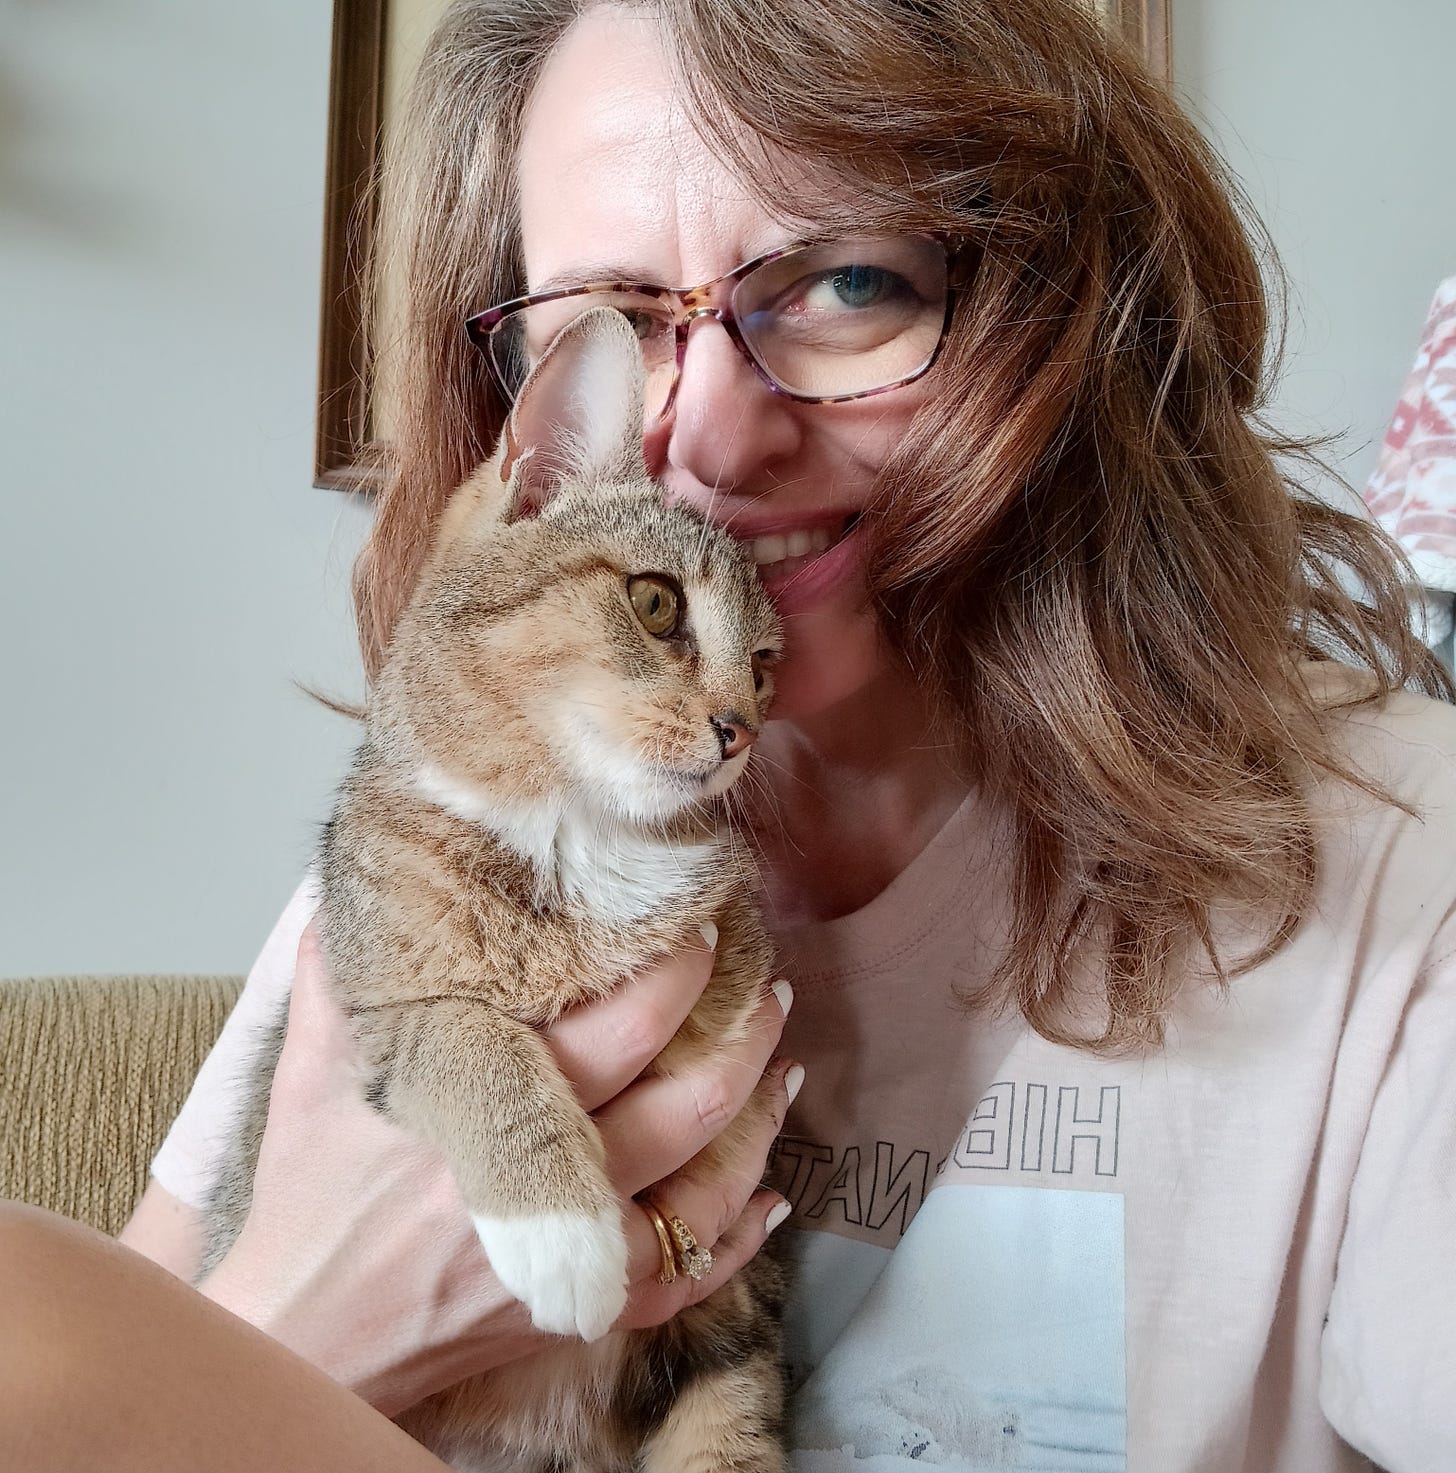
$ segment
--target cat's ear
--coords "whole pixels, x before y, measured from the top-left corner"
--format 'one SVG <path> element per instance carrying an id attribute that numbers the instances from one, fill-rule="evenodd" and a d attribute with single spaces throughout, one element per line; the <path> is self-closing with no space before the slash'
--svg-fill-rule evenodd
<path id="1" fill-rule="evenodd" d="M 533 515 L 553 496 L 563 481 L 642 480 L 647 474 L 642 445 L 645 372 L 637 337 L 624 315 L 612 308 L 595 308 L 581 315 L 551 344 L 525 382 L 503 430 L 498 473 L 511 489 L 507 520 Z"/>

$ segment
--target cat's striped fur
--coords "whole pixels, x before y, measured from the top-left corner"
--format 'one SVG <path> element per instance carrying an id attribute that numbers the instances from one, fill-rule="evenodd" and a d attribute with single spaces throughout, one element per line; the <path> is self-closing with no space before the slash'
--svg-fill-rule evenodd
<path id="1" fill-rule="evenodd" d="M 772 956 L 716 805 L 747 757 L 727 754 L 722 723 L 757 729 L 770 693 L 779 628 L 745 552 L 694 514 L 663 506 L 641 463 L 639 354 L 619 315 L 592 312 L 556 343 L 527 384 L 499 453 L 456 493 L 370 701 L 367 732 L 321 847 L 321 940 L 351 1018 L 374 1104 L 446 1154 L 500 1280 L 529 1305 L 538 1324 L 568 1336 L 557 1347 L 457 1387 L 407 1414 L 404 1426 L 460 1469 L 561 1473 L 774 1473 L 783 1468 L 778 1269 L 763 1253 L 705 1300 L 654 1331 L 610 1331 L 626 1295 L 624 1209 L 605 1175 L 601 1142 L 536 1030 L 567 1007 L 602 995 L 712 922 L 719 932 L 712 982 L 655 1068 L 679 1070 L 742 1034 L 770 976 Z M 253 1106 L 210 1213 L 209 1263 L 227 1249 L 245 1217 L 277 1039 L 261 1059 Z M 626 594 L 630 578 L 660 576 L 680 593 L 684 616 L 670 639 L 648 633 Z M 692 1170 L 712 1173 L 712 1156 L 774 1109 L 766 1086 Z"/>

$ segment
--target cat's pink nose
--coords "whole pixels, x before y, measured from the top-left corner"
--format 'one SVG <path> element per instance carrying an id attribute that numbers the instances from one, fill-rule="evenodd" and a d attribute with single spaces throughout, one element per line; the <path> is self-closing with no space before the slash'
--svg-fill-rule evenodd
<path id="1" fill-rule="evenodd" d="M 741 720 L 736 712 L 711 718 L 711 723 L 718 736 L 721 754 L 724 760 L 730 759 L 748 748 L 755 741 L 756 731 Z"/>

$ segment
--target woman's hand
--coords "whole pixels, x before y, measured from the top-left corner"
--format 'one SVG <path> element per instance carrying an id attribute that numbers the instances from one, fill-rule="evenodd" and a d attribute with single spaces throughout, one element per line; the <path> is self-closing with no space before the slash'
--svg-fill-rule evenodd
<path id="1" fill-rule="evenodd" d="M 312 926 L 300 945 L 285 1043 L 273 1084 L 249 1217 L 233 1248 L 200 1286 L 204 1293 L 321 1367 L 391 1416 L 458 1380 L 532 1353 L 553 1339 L 532 1328 L 527 1311 L 496 1282 L 443 1158 L 363 1103 L 348 1023 L 335 1001 Z M 625 1201 L 631 1287 L 620 1327 L 658 1324 L 717 1287 L 755 1252 L 783 1213 L 778 1195 L 757 1189 L 776 1126 L 770 1123 L 718 1181 L 702 1182 L 675 1173 L 733 1120 L 769 1064 L 786 1012 L 774 994 L 765 995 L 745 1041 L 701 1073 L 671 1081 L 641 1073 L 675 1033 L 709 979 L 712 952 L 704 943 L 640 975 L 603 1001 L 565 1013 L 546 1035 L 566 1077 L 601 1129 L 610 1173 Z M 669 1287 L 656 1282 L 662 1254 L 651 1222 L 628 1198 L 659 1181 L 663 1197 L 715 1255 L 712 1272 L 700 1282 L 682 1275 Z M 782 1110 L 787 1107 L 786 1062 L 774 1064 Z"/>

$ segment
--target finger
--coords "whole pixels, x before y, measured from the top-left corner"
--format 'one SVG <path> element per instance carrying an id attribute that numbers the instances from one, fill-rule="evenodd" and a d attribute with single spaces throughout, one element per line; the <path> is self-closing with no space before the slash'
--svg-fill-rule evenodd
<path id="1" fill-rule="evenodd" d="M 717 1137 L 740 1111 L 766 1070 L 783 1030 L 785 1014 L 776 994 L 767 993 L 758 1005 L 743 1036 L 711 1058 L 671 1076 L 649 1075 L 629 1086 L 594 1114 L 617 1190 L 629 1196 L 674 1173 Z"/>
<path id="2" fill-rule="evenodd" d="M 289 998 L 283 1048 L 278 1061 L 276 1083 L 291 1084 L 316 1094 L 326 1089 L 329 1081 L 352 1073 L 358 1067 L 350 1024 L 335 990 L 322 949 L 316 923 L 310 922 L 301 936 Z"/>
<path id="3" fill-rule="evenodd" d="M 628 1222 L 630 1276 L 635 1283 L 658 1273 L 661 1265 L 661 1247 L 649 1214 L 640 1207 L 649 1198 L 665 1216 L 680 1216 L 700 1243 L 709 1248 L 737 1221 L 751 1197 L 760 1190 L 769 1153 L 782 1124 L 783 1117 L 803 1075 L 802 1067 L 783 1061 L 766 1077 L 764 1087 L 771 1092 L 773 1110 L 753 1111 L 746 1118 L 751 1125 L 735 1136 L 731 1152 L 724 1149 L 722 1140 L 714 1151 L 712 1174 L 700 1174 L 699 1163 L 654 1184 L 636 1199 L 638 1222 Z"/>
<path id="4" fill-rule="evenodd" d="M 296 1027 L 315 1029 L 327 1034 L 332 1025 L 344 1024 L 345 1020 L 334 993 L 315 921 L 311 921 L 302 932 L 297 952 L 294 975 L 289 997 L 288 1020 L 290 1029 Z M 347 1027 L 334 1028 L 347 1037 Z"/>
<path id="5" fill-rule="evenodd" d="M 755 1192 L 737 1218 L 712 1245 L 713 1268 L 698 1281 L 680 1272 L 671 1284 L 659 1284 L 655 1272 L 635 1287 L 620 1328 L 640 1328 L 660 1324 L 690 1305 L 699 1302 L 724 1284 L 760 1250 L 768 1237 L 789 1215 L 791 1205 L 777 1193 L 766 1189 Z M 655 1234 L 648 1225 L 654 1244 L 654 1264 L 659 1260 Z"/>
<path id="6" fill-rule="evenodd" d="M 625 1089 L 667 1045 L 698 1000 L 711 975 L 716 928 L 710 928 L 711 939 L 694 940 L 672 956 L 626 981 L 605 999 L 569 1010 L 545 1031 L 546 1040 L 584 1109 L 593 1110 Z"/>

